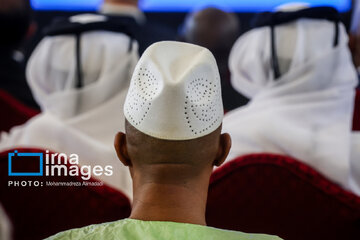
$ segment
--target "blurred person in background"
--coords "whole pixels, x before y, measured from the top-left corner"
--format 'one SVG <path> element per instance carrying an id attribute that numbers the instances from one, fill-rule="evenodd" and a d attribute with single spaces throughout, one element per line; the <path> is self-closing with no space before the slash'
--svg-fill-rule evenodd
<path id="1" fill-rule="evenodd" d="M 123 110 L 126 118 L 126 133 L 120 132 L 115 136 L 115 148 L 121 162 L 130 169 L 134 187 L 133 207 L 129 219 L 122 220 L 69 230 L 48 238 L 48 240 L 58 240 L 62 239 L 75 240 L 85 239 L 112 240 L 118 239 L 127 240 L 188 240 L 224 240 L 243 240 L 247 239 L 262 240 L 281 240 L 277 237 L 263 234 L 251 234 L 206 227 L 205 212 L 210 177 L 214 166 L 220 166 L 225 159 L 231 146 L 231 140 L 229 134 L 221 134 L 223 112 L 219 74 L 215 59 L 207 49 L 191 44 L 167 41 L 154 44 L 147 49 L 136 67 Z M 209 115 L 198 118 L 206 111 Z"/>
<path id="2" fill-rule="evenodd" d="M 113 150 L 113 132 L 124 128 L 125 117 L 120 110 L 123 106 L 128 89 L 132 72 L 138 59 L 138 50 L 137 43 L 126 34 L 106 31 L 90 31 L 82 34 L 80 40 L 80 72 L 77 68 L 77 57 L 76 37 L 72 35 L 47 36 L 40 43 L 32 54 L 27 67 L 27 75 L 29 84 L 37 101 L 41 107 L 42 113 L 30 120 L 22 126 L 13 128 L 9 134 L 2 133 L 0 140 L 0 151 L 17 147 L 32 147 L 44 149 L 59 153 L 72 154 L 78 154 L 80 165 L 88 165 L 113 166 L 113 176 L 102 175 L 100 179 L 111 186 L 122 191 L 131 197 L 131 186 L 130 177 L 125 168 L 119 162 Z M 85 14 L 70 18 L 71 23 L 93 23 L 105 21 L 105 16 Z M 77 72 L 81 73 L 81 86 L 79 86 L 80 79 Z"/>
<path id="3" fill-rule="evenodd" d="M 138 5 L 140 1 L 136 0 L 104 0 L 104 3 L 101 7 L 99 11 L 100 13 L 108 16 L 123 24 L 131 30 L 139 44 L 139 51 L 140 55 L 144 52 L 147 47 L 156 42 L 166 40 L 174 40 L 177 34 L 169 28 L 163 25 L 149 21 L 146 17 L 144 13 L 140 10 Z"/>
<path id="4" fill-rule="evenodd" d="M 351 50 L 354 64 L 356 68 L 359 80 L 359 83 L 357 87 L 358 91 L 360 91 L 360 0 L 355 0 L 354 3 L 353 14 L 350 32 L 350 37 L 349 46 Z M 351 188 L 360 196 L 360 150 L 358 151 L 352 151 L 352 159 L 350 169 L 350 180 L 349 180 Z M 356 130 L 353 134 L 352 149 L 360 149 L 360 132 Z M 356 119 L 356 114 L 354 117 L 354 121 L 360 121 L 360 117 Z"/>
<path id="5" fill-rule="evenodd" d="M 25 74 L 24 57 L 20 50 L 22 44 L 25 39 L 30 37 L 35 31 L 35 25 L 31 19 L 32 11 L 29 0 L 1 0 L 0 5 L 0 24 L 1 28 L 0 49 L 0 89 L 6 92 L 17 99 L 24 104 L 33 108 L 38 108 L 38 106 L 34 100 L 32 94 L 26 81 Z"/>
<path id="6" fill-rule="evenodd" d="M 275 26 L 272 34 L 271 26 L 261 25 L 240 37 L 232 50 L 230 58 L 230 68 L 232 75 L 232 84 L 240 92 L 251 98 L 251 102 L 245 107 L 230 112 L 224 119 L 224 130 L 232 135 L 233 147 L 230 152 L 228 160 L 247 154 L 256 153 L 272 153 L 288 155 L 306 163 L 317 170 L 331 180 L 350 190 L 360 194 L 354 185 L 349 186 L 350 173 L 352 161 L 359 167 L 359 147 L 355 147 L 357 141 L 351 133 L 355 90 L 357 83 L 357 75 L 353 65 L 350 52 L 348 48 L 348 37 L 344 25 L 338 20 L 339 16 L 334 8 L 308 9 L 303 5 L 290 5 L 282 7 L 277 13 L 277 19 L 290 19 L 295 16 L 301 16 L 305 13 L 322 14 L 333 20 L 302 18 Z"/>
<path id="7" fill-rule="evenodd" d="M 230 82 L 230 72 L 228 66 L 228 61 L 231 48 L 239 36 L 241 25 L 236 15 L 232 13 L 228 13 L 213 7 L 209 7 L 189 14 L 186 18 L 184 25 L 180 31 L 180 40 L 208 48 L 214 55 L 217 61 L 220 73 L 222 87 L 224 108 L 226 112 L 247 104 L 248 103 L 248 99 L 233 89 Z"/>

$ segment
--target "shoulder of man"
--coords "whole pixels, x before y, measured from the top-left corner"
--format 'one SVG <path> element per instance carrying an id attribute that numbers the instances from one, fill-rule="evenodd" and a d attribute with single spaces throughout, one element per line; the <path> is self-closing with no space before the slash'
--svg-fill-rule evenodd
<path id="1" fill-rule="evenodd" d="M 106 237 L 106 233 L 110 231 L 112 228 L 121 226 L 123 222 L 122 220 L 119 221 L 106 223 L 91 225 L 82 228 L 78 228 L 65 231 L 59 233 L 49 237 L 43 240 L 65 240 L 96 239 L 100 240 L 103 239 L 109 239 Z"/>
<path id="2" fill-rule="evenodd" d="M 239 231 L 225 230 L 214 228 L 208 227 L 207 231 L 209 238 L 211 235 L 211 239 L 218 239 L 237 240 L 284 240 L 280 238 L 280 237 L 272 235 L 262 234 L 257 234 L 259 233 L 254 234 L 241 232 Z"/>
<path id="3" fill-rule="evenodd" d="M 222 239 L 231 240 L 281 240 L 281 238 L 274 236 L 262 234 L 249 234 L 235 231 L 223 230 L 215 228 L 190 224 L 167 222 L 157 222 L 133 220 L 126 219 L 114 222 L 88 226 L 83 228 L 75 229 L 59 233 L 44 240 L 76 240 L 95 239 L 100 240 L 123 239 L 132 240 L 145 239 L 155 240 L 167 239 L 169 235 L 174 239 L 182 239 L 180 240 L 193 239 L 202 240 L 209 239 L 218 240 Z"/>

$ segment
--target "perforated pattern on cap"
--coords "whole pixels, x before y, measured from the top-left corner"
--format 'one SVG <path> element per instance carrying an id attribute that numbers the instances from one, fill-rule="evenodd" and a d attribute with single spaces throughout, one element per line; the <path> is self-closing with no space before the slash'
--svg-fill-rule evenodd
<path id="1" fill-rule="evenodd" d="M 221 124 L 222 118 L 222 109 L 221 92 L 217 82 L 221 82 L 217 76 L 216 78 L 217 81 L 213 82 L 203 78 L 197 78 L 192 81 L 187 85 L 185 107 L 185 115 L 187 122 L 188 126 L 193 134 L 196 135 L 202 134 L 215 126 L 219 126 L 219 121 Z M 200 122 L 200 127 L 194 127 L 195 122 Z"/>
<path id="2" fill-rule="evenodd" d="M 188 140 L 198 138 L 209 134 L 218 128 L 221 124 L 223 116 L 223 111 L 220 82 L 220 78 L 215 59 L 208 49 L 194 45 L 175 42 L 160 42 L 149 47 L 145 52 L 140 60 L 134 72 L 124 107 L 125 118 L 138 130 L 152 137 L 169 140 Z"/>
<path id="3" fill-rule="evenodd" d="M 132 124 L 136 126 L 142 123 L 148 114 L 150 110 L 154 97 L 160 93 L 161 84 L 151 71 L 145 67 L 141 67 L 133 76 L 129 90 L 128 97 L 132 100 L 127 102 L 125 109 L 126 116 L 128 117 Z"/>

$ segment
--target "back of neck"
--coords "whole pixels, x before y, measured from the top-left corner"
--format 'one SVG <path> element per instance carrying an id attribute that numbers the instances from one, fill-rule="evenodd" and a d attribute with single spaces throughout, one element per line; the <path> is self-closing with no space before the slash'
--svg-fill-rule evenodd
<path id="1" fill-rule="evenodd" d="M 208 181 L 187 182 L 181 184 L 177 183 L 158 183 L 150 180 L 146 182 L 142 181 L 141 182 L 134 180 L 134 194 L 133 209 L 130 218 L 147 221 L 165 221 L 206 225 L 205 217 L 206 203 L 207 199 Z"/>

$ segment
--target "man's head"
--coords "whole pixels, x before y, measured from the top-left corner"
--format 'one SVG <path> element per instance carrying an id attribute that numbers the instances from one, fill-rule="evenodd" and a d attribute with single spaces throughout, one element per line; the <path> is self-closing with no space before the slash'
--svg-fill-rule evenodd
<path id="1" fill-rule="evenodd" d="M 105 0 L 105 3 L 116 4 L 129 5 L 138 6 L 138 4 L 139 0 Z"/>
<path id="2" fill-rule="evenodd" d="M 2 36 L 0 39 L 0 46 L 11 48 L 17 48 L 25 38 L 28 33 L 31 22 L 31 8 L 29 0 L 1 0 L 0 9 L 0 24 L 2 31 Z"/>
<path id="3" fill-rule="evenodd" d="M 277 15 L 279 19 L 285 20 L 293 17 L 296 19 L 289 22 L 275 24 L 275 26 L 271 27 L 274 23 L 267 20 L 273 15 L 263 14 L 256 20 L 258 26 L 245 34 L 239 38 L 232 49 L 229 60 L 229 66 L 232 78 L 232 84 L 235 89 L 247 97 L 251 99 L 261 92 L 265 89 L 277 88 L 292 85 L 297 81 L 306 77 L 314 75 L 313 71 L 318 70 L 323 68 L 342 71 L 346 68 L 351 67 L 351 65 L 347 65 L 347 61 L 340 61 L 334 54 L 347 54 L 347 48 L 346 46 L 348 38 L 343 24 L 331 19 L 335 19 L 337 15 L 336 11 L 331 8 L 309 8 L 299 5 L 285 5 L 278 9 Z M 305 88 L 298 87 L 296 91 L 307 91 L 311 88 L 314 91 L 322 91 L 333 83 L 327 79 L 335 77 L 330 75 L 326 77 L 318 77 L 315 85 L 313 81 L 302 81 L 303 84 L 310 84 Z M 319 59 L 337 60 L 340 64 L 330 67 L 328 61 L 320 61 Z M 304 16 L 310 12 L 318 14 L 318 18 L 309 18 Z M 352 68 L 349 73 L 353 73 Z M 324 56 L 332 56 L 327 58 Z M 338 31 L 335 28 L 337 25 Z"/>
<path id="4" fill-rule="evenodd" d="M 35 98 L 43 111 L 49 111 L 61 118 L 67 118 L 87 112 L 104 104 L 114 97 L 122 94 L 128 89 L 130 77 L 138 59 L 137 43 L 125 34 L 106 31 L 90 31 L 82 33 L 81 38 L 81 46 L 76 46 L 76 36 L 64 34 L 66 35 L 47 36 L 41 41 L 33 52 L 27 64 L 27 79 Z M 98 23 L 104 21 L 104 17 L 98 15 L 82 14 L 70 18 L 70 21 L 74 24 L 82 23 L 84 25 Z M 58 29 L 64 25 L 63 22 L 53 24 L 52 29 Z M 78 70 L 77 57 L 80 62 L 80 66 L 81 78 L 76 74 Z"/>
<path id="5" fill-rule="evenodd" d="M 220 166 L 228 154 L 231 143 L 229 135 L 225 134 L 221 135 L 221 124 L 223 116 L 219 74 L 214 57 L 207 49 L 189 44 L 173 42 L 160 42 L 149 47 L 140 60 L 135 70 L 124 108 L 125 116 L 127 120 L 126 127 L 126 134 L 120 133 L 116 136 L 115 145 L 118 156 L 125 166 L 129 166 L 134 180 L 143 179 L 164 183 L 179 183 L 185 181 L 190 181 L 200 178 L 208 182 L 213 166 Z"/>
<path id="6" fill-rule="evenodd" d="M 182 33 L 182 37 L 184 41 L 202 46 L 207 48 L 212 51 L 218 61 L 220 57 L 227 60 L 228 55 L 232 46 L 240 34 L 240 24 L 238 19 L 235 14 L 225 12 L 219 9 L 210 7 L 190 14 L 186 19 L 184 27 Z"/>
<path id="7" fill-rule="evenodd" d="M 228 134 L 221 135 L 221 127 L 207 135 L 196 139 L 179 141 L 158 139 L 145 134 L 139 131 L 128 122 L 126 124 L 126 135 L 122 133 L 118 133 L 115 140 L 115 145 L 118 156 L 124 165 L 129 166 L 132 174 L 133 178 L 149 179 L 157 183 L 180 184 L 184 181 L 191 181 L 200 178 L 208 178 L 214 166 L 220 166 L 224 161 L 231 147 L 231 141 Z"/>

